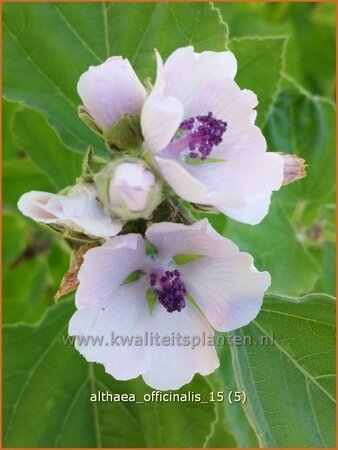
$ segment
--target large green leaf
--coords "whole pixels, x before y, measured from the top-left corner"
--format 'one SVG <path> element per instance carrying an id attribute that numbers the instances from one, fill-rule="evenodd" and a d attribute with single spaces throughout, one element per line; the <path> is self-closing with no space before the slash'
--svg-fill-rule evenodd
<path id="1" fill-rule="evenodd" d="M 285 61 L 285 68 L 288 74 L 293 76 L 315 94 L 333 96 L 335 83 L 335 2 L 317 2 L 313 3 L 307 2 L 221 2 L 216 5 L 230 29 L 232 38 L 249 36 L 254 37 L 288 35 L 287 50 Z"/>
<path id="2" fill-rule="evenodd" d="M 327 100 L 312 96 L 294 84 L 293 80 L 285 76 L 275 106 L 264 131 L 267 138 L 270 150 L 294 153 L 306 160 L 308 176 L 300 182 L 292 184 L 284 190 L 290 203 L 298 201 L 317 204 L 334 203 L 335 181 L 335 106 Z"/>
<path id="3" fill-rule="evenodd" d="M 90 395 L 99 391 L 103 392 L 135 394 L 138 400 L 142 402 L 143 394 L 151 392 L 140 378 L 126 382 L 118 382 L 104 372 L 102 366 L 87 363 L 71 345 L 64 345 L 62 337 L 67 335 L 67 325 L 74 308 L 73 301 L 65 301 L 50 309 L 42 321 L 36 325 L 24 325 L 4 326 L 4 445 L 10 447 L 172 447 L 202 447 L 211 433 L 216 416 L 214 403 L 202 404 L 198 402 L 173 402 L 136 404 L 135 402 L 90 402 Z M 192 383 L 178 392 L 194 391 L 207 400 L 211 388 L 208 382 L 197 375 Z"/>
<path id="4" fill-rule="evenodd" d="M 12 161 L 5 162 L 3 165 L 3 200 L 5 205 L 16 209 L 17 202 L 21 195 L 30 190 L 38 190 L 52 192 L 57 190 L 56 186 L 48 175 L 40 170 L 32 160 L 28 157 L 18 158 Z"/>
<path id="5" fill-rule="evenodd" d="M 310 291 L 320 276 L 320 267 L 305 245 L 302 239 L 298 235 L 294 225 L 290 220 L 289 214 L 286 210 L 282 198 L 283 194 L 279 192 L 273 196 L 268 216 L 258 225 L 253 227 L 228 220 L 226 225 L 227 235 L 237 243 L 242 251 L 246 251 L 253 255 L 256 267 L 260 270 L 266 270 L 270 272 L 272 281 L 269 291 L 276 293 L 285 293 L 291 295 L 301 295 Z"/>
<path id="6" fill-rule="evenodd" d="M 68 267 L 70 253 L 57 236 L 51 232 L 45 231 L 37 224 L 12 211 L 5 211 L 3 215 L 3 240 L 4 244 L 3 253 L 3 323 L 35 322 L 41 318 L 47 308 L 54 304 L 53 297 L 57 290 L 61 279 Z"/>
<path id="7" fill-rule="evenodd" d="M 77 107 L 80 101 L 76 91 L 76 86 L 79 76 L 91 65 L 96 65 L 104 61 L 109 55 L 120 55 L 129 58 L 142 80 L 148 76 L 153 76 L 155 67 L 154 54 L 155 47 L 166 57 L 177 47 L 193 44 L 197 50 L 223 50 L 227 43 L 227 27 L 221 20 L 218 12 L 210 4 L 196 3 L 177 4 L 167 3 L 130 4 L 118 3 L 89 3 L 85 4 L 67 3 L 21 3 L 4 5 L 4 58 L 6 62 L 4 74 L 4 91 L 6 98 L 18 101 L 44 114 L 56 129 L 67 146 L 83 152 L 89 143 L 103 150 L 103 143 L 77 118 Z"/>
<path id="8" fill-rule="evenodd" d="M 272 105 L 276 94 L 281 72 L 283 68 L 283 58 L 285 38 L 238 38 L 232 39 L 229 43 L 229 47 L 234 53 L 238 61 L 238 70 L 236 78 L 236 82 L 243 88 L 250 89 L 257 95 L 259 102 L 257 109 L 257 123 L 260 127 L 265 123 L 267 116 Z"/>
<path id="9" fill-rule="evenodd" d="M 56 188 L 49 174 L 43 172 L 23 149 L 26 149 L 24 141 L 20 146 L 15 140 L 13 134 L 13 124 L 16 113 L 22 109 L 18 103 L 3 101 L 3 119 L 2 126 L 3 134 L 2 138 L 3 160 L 3 201 L 6 206 L 16 207 L 17 202 L 20 196 L 25 192 L 33 189 L 38 190 L 44 190 L 51 191 Z"/>
<path id="10" fill-rule="evenodd" d="M 335 298 L 321 294 L 312 294 L 300 299 L 295 299 L 270 295 L 266 296 L 262 309 L 258 317 L 250 325 L 231 333 L 243 342 L 231 345 L 234 367 L 240 390 L 245 390 L 247 397 L 246 410 L 250 420 L 255 428 L 261 445 L 265 447 L 335 447 Z"/>
<path id="11" fill-rule="evenodd" d="M 9 102 L 3 99 L 2 102 L 2 161 L 4 162 L 12 159 L 19 156 L 17 155 L 18 150 L 15 145 L 13 141 L 12 130 L 12 125 L 15 114 L 20 108 L 19 104 L 15 102 Z"/>
<path id="12" fill-rule="evenodd" d="M 4 189 L 3 199 L 6 205 L 16 206 L 19 197 L 24 193 L 31 190 L 38 190 L 56 192 L 69 185 L 74 183 L 77 177 L 81 174 L 82 156 L 66 148 L 61 142 L 58 136 L 45 119 L 37 112 L 20 107 L 15 103 L 5 101 L 4 104 L 6 113 L 3 125 L 4 129 L 3 145 L 4 153 L 4 173 L 3 177 Z"/>
<path id="13" fill-rule="evenodd" d="M 221 364 L 219 369 L 209 377 L 214 386 L 214 392 L 224 392 L 224 401 L 218 405 L 222 407 L 223 412 L 218 413 L 222 424 L 215 429 L 219 435 L 223 430 L 228 430 L 234 437 L 236 444 L 235 446 L 239 448 L 257 448 L 258 444 L 257 437 L 246 416 L 243 407 L 242 403 L 236 403 L 230 404 L 228 398 L 228 392 L 238 391 L 231 358 L 230 345 L 225 345 L 221 347 L 218 347 L 220 360 Z M 215 440 L 215 435 L 208 443 L 210 447 L 223 447 L 221 440 Z"/>
<path id="14" fill-rule="evenodd" d="M 82 163 L 82 155 L 69 150 L 62 144 L 54 130 L 49 125 L 44 117 L 38 113 L 34 111 L 26 109 L 21 109 L 14 116 L 12 128 L 14 139 L 18 148 L 25 152 L 41 171 L 51 178 L 51 179 L 59 191 L 68 185 L 75 183 L 75 179 L 81 175 Z M 33 185 L 31 189 L 36 189 Z"/>

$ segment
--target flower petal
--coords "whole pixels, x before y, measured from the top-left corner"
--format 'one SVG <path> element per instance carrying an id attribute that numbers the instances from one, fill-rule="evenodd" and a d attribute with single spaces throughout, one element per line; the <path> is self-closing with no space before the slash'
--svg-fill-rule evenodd
<path id="1" fill-rule="evenodd" d="M 160 170 L 162 176 L 175 192 L 179 196 L 188 201 L 196 203 L 204 203 L 208 192 L 206 187 L 196 178 L 191 175 L 177 160 L 161 157 L 155 157 L 156 162 Z"/>
<path id="2" fill-rule="evenodd" d="M 238 207 L 233 208 L 222 203 L 218 204 L 216 202 L 215 207 L 221 212 L 234 220 L 251 225 L 257 225 L 265 218 L 268 213 L 270 205 L 271 199 L 271 193 L 267 193 L 269 194 L 257 196 L 251 195 L 247 201 L 248 203 L 244 206 Z"/>
<path id="3" fill-rule="evenodd" d="M 69 335 L 76 336 L 75 347 L 88 361 L 104 364 L 106 371 L 117 379 L 124 380 L 134 378 L 147 371 L 150 361 L 150 347 L 137 345 L 136 336 L 143 336 L 150 328 L 150 316 L 147 304 L 145 279 L 141 277 L 138 281 L 121 286 L 114 292 L 112 301 L 104 307 L 97 307 L 93 309 L 84 309 L 76 311 L 69 322 Z M 87 339 L 87 344 L 84 339 L 81 344 L 81 338 Z M 99 339 L 103 339 L 100 345 Z M 90 337 L 97 340 L 93 341 Z"/>
<path id="4" fill-rule="evenodd" d="M 225 82 L 227 78 L 233 79 L 237 70 L 237 63 L 233 54 L 229 51 L 221 52 L 216 52 L 208 51 L 200 53 L 195 53 L 193 47 L 191 46 L 178 49 L 172 53 L 166 61 L 162 69 L 158 66 L 158 71 L 162 70 L 162 76 L 166 82 L 165 89 L 165 94 L 174 96 L 183 103 L 187 114 L 198 89 L 210 78 L 210 74 L 217 73 L 220 78 Z"/>
<path id="5" fill-rule="evenodd" d="M 204 200 L 206 204 L 211 204 L 228 216 L 246 223 L 253 224 L 257 224 L 264 218 L 268 211 L 270 201 L 271 193 L 280 188 L 283 182 L 283 159 L 279 154 L 269 152 L 245 158 L 230 159 L 221 163 L 203 164 L 188 167 L 191 175 L 205 185 L 208 190 L 208 195 Z"/>
<path id="6" fill-rule="evenodd" d="M 218 119 L 225 121 L 227 124 L 227 129 L 223 136 L 223 147 L 226 146 L 226 140 L 234 135 L 238 136 L 252 127 L 256 117 L 255 107 L 258 103 L 256 95 L 252 92 L 247 90 L 241 90 L 234 80 L 230 79 L 223 79 L 218 75 L 209 78 L 199 89 L 194 99 L 190 113 L 191 116 L 204 115 L 210 111 Z"/>
<path id="7" fill-rule="evenodd" d="M 146 232 L 146 238 L 155 246 L 158 251 L 159 256 L 165 259 L 180 254 L 195 254 L 219 257 L 233 254 L 238 252 L 238 247 L 229 240 L 220 235 L 212 228 L 207 219 L 203 219 L 191 225 L 185 225 L 176 223 L 164 222 L 151 225 Z"/>
<path id="8" fill-rule="evenodd" d="M 40 191 L 31 191 L 23 194 L 20 198 L 17 205 L 19 210 L 26 216 L 29 217 L 38 222 L 45 223 L 55 223 L 58 218 L 54 213 L 49 211 L 45 207 L 51 200 L 57 198 L 56 194 Z"/>
<path id="9" fill-rule="evenodd" d="M 128 60 L 119 56 L 115 56 L 108 59 L 102 64 L 95 67 L 91 66 L 88 71 L 81 75 L 77 87 L 78 92 L 84 104 L 92 116 L 103 130 L 107 130 L 111 127 L 120 119 L 123 114 L 139 115 L 146 96 L 146 92 L 144 87 L 139 80 Z"/>
<path id="10" fill-rule="evenodd" d="M 114 292 L 129 275 L 137 270 L 146 269 L 148 262 L 145 252 L 144 242 L 142 236 L 138 234 L 128 234 L 126 235 L 116 236 L 101 246 L 91 249 L 85 254 L 83 263 L 78 274 L 78 278 L 80 283 L 76 293 L 76 305 L 78 309 L 93 308 L 106 303 Z"/>
<path id="11" fill-rule="evenodd" d="M 108 239 L 116 235 L 122 230 L 123 226 L 121 222 L 117 220 L 114 221 L 107 216 L 105 216 L 100 219 L 84 219 L 74 218 L 70 221 L 65 223 L 71 228 L 76 227 L 78 231 L 92 237 L 96 237 L 101 238 Z"/>
<path id="12" fill-rule="evenodd" d="M 159 336 L 159 345 L 152 346 L 151 360 L 149 368 L 143 375 L 144 380 L 152 389 L 167 390 L 171 389 L 175 390 L 190 382 L 196 373 L 203 375 L 207 375 L 211 373 L 219 367 L 219 361 L 215 349 L 213 345 L 198 345 L 194 348 L 190 345 L 184 345 L 183 337 L 191 343 L 193 339 L 197 337 L 211 343 L 213 338 L 213 331 L 207 322 L 194 306 L 189 302 L 182 311 L 178 312 L 168 313 L 163 306 L 157 303 L 154 308 L 151 317 L 151 330 L 154 336 Z M 182 337 L 183 345 L 177 345 L 179 341 L 172 343 L 175 345 L 168 345 L 169 340 L 178 335 Z"/>
<path id="13" fill-rule="evenodd" d="M 141 123 L 142 131 L 147 147 L 154 153 L 163 149 L 170 143 L 183 119 L 183 105 L 175 98 L 171 96 L 165 96 L 160 89 L 154 89 L 145 102 L 141 114 Z"/>
<path id="14" fill-rule="evenodd" d="M 264 293 L 272 282 L 268 272 L 258 272 L 253 263 L 253 259 L 250 254 L 238 252 L 226 257 L 217 258 L 211 257 L 202 258 L 181 266 L 180 271 L 188 292 L 194 299 L 205 315 L 212 327 L 219 331 L 230 331 L 246 325 L 256 317 L 261 307 Z"/>
<path id="15" fill-rule="evenodd" d="M 91 185 L 82 183 L 74 186 L 69 191 L 67 195 L 52 194 L 47 192 L 33 191 L 23 194 L 18 202 L 18 209 L 25 215 L 38 222 L 49 224 L 53 224 L 62 225 L 70 229 L 90 236 L 97 237 L 108 238 L 116 235 L 122 228 L 122 223 L 117 220 L 112 220 L 109 216 L 105 214 L 101 205 L 96 198 L 96 190 Z"/>

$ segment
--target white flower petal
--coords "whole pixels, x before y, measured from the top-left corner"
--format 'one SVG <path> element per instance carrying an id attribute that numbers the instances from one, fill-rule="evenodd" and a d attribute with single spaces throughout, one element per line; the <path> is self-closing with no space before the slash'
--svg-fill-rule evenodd
<path id="1" fill-rule="evenodd" d="M 210 78 L 210 74 L 216 74 L 225 81 L 228 78 L 234 78 L 237 68 L 236 60 L 233 54 L 229 51 L 221 52 L 215 52 L 209 51 L 200 53 L 195 53 L 193 47 L 189 47 L 181 48 L 172 53 L 166 61 L 163 68 L 158 67 L 158 71 L 162 70 L 162 76 L 165 81 L 165 94 L 173 96 L 177 98 L 184 104 L 187 114 L 196 93 L 202 84 L 203 84 Z"/>
<path id="2" fill-rule="evenodd" d="M 59 218 L 56 215 L 49 211 L 45 208 L 48 203 L 53 199 L 57 198 L 57 195 L 51 193 L 40 191 L 31 191 L 22 195 L 19 200 L 17 205 L 19 210 L 26 216 L 29 217 L 38 222 L 45 223 L 54 223 Z"/>
<path id="3" fill-rule="evenodd" d="M 50 224 L 62 225 L 70 229 L 94 237 L 107 238 L 114 236 L 121 231 L 122 225 L 121 221 L 113 220 L 105 214 L 101 205 L 96 198 L 97 194 L 95 189 L 92 185 L 86 184 L 79 184 L 72 187 L 69 191 L 67 195 L 52 194 L 47 192 L 33 191 L 23 194 L 18 202 L 18 209 L 25 215 L 38 222 Z"/>
<path id="4" fill-rule="evenodd" d="M 234 135 L 238 135 L 242 132 L 252 127 L 256 116 L 256 112 L 254 108 L 258 104 L 256 95 L 252 92 L 247 90 L 241 90 L 237 84 L 231 79 L 223 79 L 217 75 L 209 78 L 199 89 L 194 98 L 190 113 L 191 116 L 206 115 L 210 110 L 217 119 L 224 120 L 227 124 L 227 129 L 223 136 L 223 142 L 226 143 L 226 138 Z"/>
<path id="5" fill-rule="evenodd" d="M 123 114 L 139 115 L 144 101 L 146 97 L 146 92 L 144 87 L 139 80 L 128 60 L 118 56 L 110 58 L 102 64 L 94 67 L 90 67 L 88 71 L 81 75 L 77 86 L 78 92 L 84 104 L 92 116 L 103 130 L 109 129 L 120 119 Z"/>
<path id="6" fill-rule="evenodd" d="M 279 154 L 269 152 L 251 157 L 225 160 L 227 161 L 220 163 L 204 164 L 193 166 L 189 166 L 189 173 L 207 187 L 209 193 L 205 200 L 205 204 L 211 204 L 221 211 L 229 216 L 250 224 L 257 224 L 267 215 L 271 194 L 272 192 L 279 189 L 283 182 L 283 159 Z M 230 200 L 233 195 L 233 201 Z"/>
<path id="7" fill-rule="evenodd" d="M 178 160 L 160 157 L 155 157 L 156 162 L 160 170 L 162 176 L 175 192 L 178 195 L 188 201 L 196 203 L 202 203 L 204 202 L 208 192 L 206 187 L 196 178 L 190 175 L 188 171 L 177 161 Z"/>
<path id="8" fill-rule="evenodd" d="M 225 131 L 222 143 L 213 149 L 211 157 L 227 160 L 251 158 L 266 152 L 267 145 L 264 137 L 260 129 L 256 126 L 249 126 L 242 130 L 228 135 Z"/>
<path id="9" fill-rule="evenodd" d="M 262 304 L 264 293 L 272 282 L 268 272 L 258 272 L 253 264 L 253 259 L 250 254 L 238 252 L 226 257 L 215 258 L 213 257 L 201 258 L 185 265 L 180 266 L 180 271 L 188 292 L 194 299 L 205 315 L 212 327 L 220 331 L 230 331 L 246 325 L 256 317 Z"/>
<path id="10" fill-rule="evenodd" d="M 91 249 L 85 254 L 83 263 L 78 274 L 78 278 L 80 283 L 76 293 L 76 305 L 78 309 L 93 308 L 105 304 L 112 294 L 131 273 L 137 270 L 146 269 L 148 260 L 145 254 L 145 248 L 142 236 L 138 234 L 128 234 L 126 235 L 116 236 L 101 246 Z"/>
<path id="11" fill-rule="evenodd" d="M 152 347 L 151 360 L 149 368 L 143 375 L 144 380 L 151 388 L 162 390 L 177 389 L 190 382 L 196 373 L 203 375 L 207 375 L 211 373 L 219 367 L 219 361 L 214 346 L 210 345 L 198 345 L 193 349 L 188 345 L 165 345 L 165 335 L 172 339 L 173 333 L 176 337 L 178 334 L 191 340 L 196 336 L 207 341 L 213 339 L 213 331 L 205 319 L 192 304 L 187 303 L 186 307 L 179 312 L 168 313 L 162 305 L 158 303 L 154 307 L 151 316 L 151 330 L 155 336 L 158 333 L 160 345 L 156 345 Z"/>
<path id="12" fill-rule="evenodd" d="M 107 239 L 117 235 L 122 229 L 124 227 L 120 221 L 110 219 L 108 216 L 103 216 L 102 218 L 92 219 L 89 218 L 87 219 L 74 218 L 70 221 L 66 220 L 65 223 L 68 227 L 76 229 L 80 232 L 92 237 L 95 237 Z"/>
<path id="13" fill-rule="evenodd" d="M 154 89 L 145 102 L 141 114 L 141 126 L 146 145 L 153 153 L 157 152 L 165 148 L 170 143 L 183 119 L 183 105 L 175 98 L 171 96 L 166 96 L 158 89 L 154 88 Z"/>
<path id="14" fill-rule="evenodd" d="M 251 225 L 257 225 L 265 218 L 268 213 L 270 205 L 271 199 L 271 193 L 268 194 L 257 196 L 252 195 L 248 200 L 248 204 L 244 206 L 237 207 L 233 208 L 227 205 L 222 203 L 218 204 L 216 202 L 215 207 L 221 212 L 234 220 Z"/>
<path id="15" fill-rule="evenodd" d="M 146 289 L 145 280 L 141 278 L 135 282 L 121 286 L 115 291 L 110 302 L 103 307 L 78 310 L 72 317 L 69 324 L 69 335 L 80 337 L 75 339 L 75 347 L 88 361 L 104 364 L 106 371 L 116 379 L 123 380 L 134 378 L 147 371 L 150 361 L 150 347 L 137 345 L 136 336 L 143 336 L 150 328 L 150 316 L 145 293 Z M 87 338 L 92 337 L 103 338 L 102 345 Z M 84 340 L 81 346 L 81 337 L 89 339 L 86 345 Z"/>
<path id="16" fill-rule="evenodd" d="M 157 223 L 150 226 L 146 232 L 146 237 L 156 248 L 160 257 L 165 259 L 180 254 L 193 254 L 219 257 L 233 254 L 238 252 L 238 247 L 229 240 L 220 235 L 212 228 L 207 219 L 203 219 L 191 225 L 186 225 L 167 222 Z"/>

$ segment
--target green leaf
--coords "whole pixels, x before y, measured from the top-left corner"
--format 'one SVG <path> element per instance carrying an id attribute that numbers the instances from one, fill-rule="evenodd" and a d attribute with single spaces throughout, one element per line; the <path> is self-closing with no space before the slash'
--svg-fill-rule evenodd
<path id="1" fill-rule="evenodd" d="M 336 259 L 336 245 L 331 242 L 326 242 L 323 248 L 312 249 L 313 254 L 320 264 L 322 268 L 322 274 L 320 278 L 317 282 L 314 289 L 318 292 L 324 292 L 334 296 L 336 293 L 336 264 L 334 263 Z"/>
<path id="2" fill-rule="evenodd" d="M 18 159 L 3 163 L 3 200 L 5 205 L 16 208 L 17 203 L 21 195 L 30 190 L 38 190 L 52 192 L 57 189 L 55 185 L 49 177 L 37 167 L 35 163 L 29 157 L 25 157 Z"/>
<path id="3" fill-rule="evenodd" d="M 2 261 L 4 265 L 9 265 L 15 261 L 20 255 L 24 251 L 26 244 L 25 234 L 26 228 L 26 224 L 24 220 L 19 216 L 13 213 L 9 213 L 8 211 L 3 211 L 2 224 L 3 246 L 3 256 Z"/>
<path id="4" fill-rule="evenodd" d="M 276 95 L 278 84 L 283 66 L 284 49 L 286 38 L 271 38 L 267 37 L 265 38 L 240 38 L 230 40 L 229 45 L 230 50 L 234 52 L 238 62 L 238 68 L 236 77 L 236 81 L 242 89 L 250 89 L 257 95 L 259 103 L 257 107 L 257 125 L 262 126 L 266 120 Z"/>
<path id="5" fill-rule="evenodd" d="M 245 37 L 267 36 L 269 37 L 281 35 L 291 31 L 291 28 L 289 24 L 275 20 L 268 20 L 266 10 L 269 6 L 261 2 L 217 2 L 216 6 L 219 10 L 224 20 L 227 22 L 232 38 Z M 288 7 L 288 4 L 279 3 L 271 5 L 274 10 L 276 16 L 279 12 L 279 11 Z"/>
<path id="6" fill-rule="evenodd" d="M 216 419 L 214 403 L 204 404 L 197 402 L 146 402 L 140 405 L 133 402 L 91 402 L 89 395 L 108 391 L 114 394 L 135 394 L 138 401 L 142 401 L 145 394 L 153 392 L 139 379 L 123 382 L 118 382 L 104 372 L 101 365 L 87 363 L 72 346 L 64 344 L 68 321 L 74 310 L 74 301 L 65 301 L 49 309 L 43 320 L 35 326 L 25 325 L 6 326 L 4 330 L 4 427 L 4 445 L 10 447 L 192 447 L 202 447 Z M 193 382 L 177 392 L 182 393 L 189 391 L 199 393 L 205 398 L 209 397 L 210 385 L 202 377 L 196 376 Z"/>
<path id="7" fill-rule="evenodd" d="M 287 201 L 291 203 L 295 200 L 315 204 L 315 206 L 329 202 L 334 203 L 335 181 L 335 106 L 327 100 L 311 96 L 287 76 L 283 80 L 282 89 L 278 97 L 271 115 L 264 131 L 267 138 L 270 150 L 287 152 L 296 154 L 306 160 L 308 176 L 299 182 L 294 183 L 284 189 Z"/>
<path id="8" fill-rule="evenodd" d="M 57 290 L 62 276 L 67 269 L 69 258 L 69 250 L 62 245 L 58 238 L 49 232 L 45 232 L 40 226 L 18 214 L 6 210 L 3 215 L 3 238 L 4 242 L 3 253 L 3 323 L 32 322 L 39 320 L 47 308 L 54 304 L 53 295 Z"/>
<path id="9" fill-rule="evenodd" d="M 27 153 L 30 158 L 42 172 L 49 176 L 57 188 L 59 190 L 70 184 L 74 184 L 77 177 L 81 176 L 82 159 L 84 158 L 79 154 L 64 147 L 55 131 L 49 125 L 45 118 L 40 114 L 34 111 L 26 109 L 22 109 L 15 114 L 13 122 L 13 129 L 14 139 L 18 148 L 22 149 L 23 152 Z M 36 190 L 35 185 L 30 188 Z"/>
<path id="10" fill-rule="evenodd" d="M 247 395 L 246 412 L 257 433 L 261 447 L 313 447 L 335 447 L 335 298 L 321 294 L 312 294 L 300 299 L 269 295 L 266 296 L 259 316 L 249 325 L 230 334 L 240 339 L 246 339 L 242 345 L 231 345 L 235 371 L 240 390 L 244 390 Z"/>
<path id="11" fill-rule="evenodd" d="M 208 441 L 208 447 L 226 447 L 225 443 L 230 441 L 229 437 L 227 438 L 223 437 L 224 434 L 231 434 L 234 441 L 232 447 L 245 448 L 258 448 L 258 443 L 257 438 L 245 414 L 241 403 L 236 403 L 230 404 L 228 398 L 229 391 L 239 391 L 234 377 L 234 373 L 231 358 L 230 347 L 227 345 L 219 349 L 219 356 L 221 363 L 220 368 L 213 374 L 211 374 L 208 378 L 213 387 L 213 392 L 224 392 L 224 401 L 217 404 L 219 408 L 218 415 L 218 421 L 215 425 L 213 434 Z"/>
<path id="12" fill-rule="evenodd" d="M 4 75 L 4 91 L 6 98 L 18 101 L 44 114 L 68 147 L 84 152 L 88 145 L 92 144 L 94 148 L 103 151 L 104 145 L 103 141 L 86 127 L 78 117 L 77 110 L 80 100 L 76 92 L 76 85 L 80 76 L 91 65 L 98 65 L 111 55 L 121 55 L 129 59 L 143 82 L 146 76 L 154 76 L 155 70 L 154 50 L 155 46 L 165 58 L 176 48 L 192 44 L 198 50 L 224 50 L 227 43 L 227 26 L 222 22 L 217 10 L 207 3 L 188 3 L 184 4 L 158 3 L 139 4 L 133 3 L 89 3 L 85 4 L 65 3 L 21 4 L 4 4 L 4 57 L 6 61 Z"/>
<path id="13" fill-rule="evenodd" d="M 297 77 L 301 83 L 313 92 L 334 98 L 335 94 L 335 74 L 336 70 L 335 65 L 336 39 L 336 4 L 333 2 L 323 3 L 317 2 L 314 9 L 310 3 L 301 4 L 291 4 L 288 19 L 292 25 L 293 30 L 291 42 L 293 49 L 294 56 L 291 62 L 289 57 L 286 58 L 286 68 L 288 73 Z"/>
<path id="14" fill-rule="evenodd" d="M 229 219 L 227 223 L 225 235 L 231 237 L 241 250 L 250 253 L 254 258 L 256 267 L 260 270 L 266 270 L 271 274 L 272 282 L 268 292 L 281 293 L 298 296 L 311 291 L 320 275 L 320 267 L 305 245 L 302 236 L 297 234 L 297 230 L 290 219 L 290 215 L 286 209 L 283 200 L 283 193 L 278 192 L 273 195 L 268 216 L 258 225 L 252 226 L 238 223 Z"/>
<path id="15" fill-rule="evenodd" d="M 238 446 L 236 440 L 237 437 L 234 432 L 231 426 L 228 426 L 227 420 L 227 416 L 228 412 L 225 407 L 225 402 L 215 402 L 216 412 L 216 420 L 213 426 L 212 431 L 206 440 L 203 447 L 210 448 L 234 448 Z M 213 373 L 212 375 L 207 377 L 207 379 L 210 385 L 210 392 L 212 392 L 215 399 L 217 398 L 217 392 L 223 392 L 223 386 L 216 377 Z M 243 428 L 242 431 L 243 434 Z"/>
<path id="16" fill-rule="evenodd" d="M 220 2 L 216 4 L 231 31 L 231 37 L 262 36 L 277 36 L 288 35 L 287 50 L 285 61 L 285 70 L 314 93 L 320 95 L 334 96 L 335 78 L 335 15 L 336 5 L 332 2 L 325 3 L 319 2 L 314 3 L 306 2 Z"/>
<path id="17" fill-rule="evenodd" d="M 16 157 L 17 159 L 19 150 L 16 147 L 13 141 L 12 130 L 12 123 L 16 112 L 21 108 L 19 104 L 14 102 L 9 102 L 3 99 L 2 104 L 2 158 L 3 162 L 8 161 Z"/>

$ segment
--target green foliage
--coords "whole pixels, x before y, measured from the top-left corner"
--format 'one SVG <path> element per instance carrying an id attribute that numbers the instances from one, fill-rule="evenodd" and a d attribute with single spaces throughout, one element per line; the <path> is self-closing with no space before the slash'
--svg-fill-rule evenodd
<path id="1" fill-rule="evenodd" d="M 285 61 L 285 68 L 287 73 L 295 77 L 308 89 L 315 94 L 328 96 L 334 99 L 335 85 L 335 39 L 336 31 L 335 22 L 336 4 L 332 2 L 327 3 L 317 2 L 313 3 L 307 2 L 258 2 L 254 3 L 240 2 L 217 3 L 217 7 L 221 12 L 230 29 L 232 38 L 237 38 L 250 36 L 254 37 L 271 36 L 288 36 L 287 49 Z M 265 71 L 269 71 L 268 65 Z"/>
<path id="2" fill-rule="evenodd" d="M 173 447 L 334 447 L 334 300 L 329 295 L 335 293 L 335 109 L 329 98 L 333 96 L 335 75 L 334 58 L 335 4 L 305 3 L 108 3 L 6 3 L 3 8 L 4 69 L 3 134 L 3 242 L 4 400 L 3 445 L 9 447 Z M 91 65 L 98 65 L 111 55 L 121 55 L 130 60 L 141 80 L 155 77 L 154 47 L 166 58 L 175 48 L 192 44 L 197 51 L 232 49 L 238 60 L 237 81 L 241 88 L 253 89 L 259 100 L 257 122 L 262 128 L 270 150 L 294 153 L 306 160 L 308 177 L 286 187 L 273 195 L 269 215 L 256 227 L 236 223 L 219 214 L 195 213 L 200 217 L 207 216 L 216 229 L 253 255 L 257 268 L 271 272 L 272 285 L 258 317 L 246 327 L 231 333 L 232 337 L 248 336 L 256 342 L 263 336 L 274 334 L 274 345 L 235 345 L 218 348 L 222 366 L 208 378 L 197 377 L 179 392 L 195 391 L 207 397 L 210 392 L 225 391 L 225 401 L 218 403 L 92 403 L 89 394 L 101 391 L 135 394 L 140 398 L 151 391 L 140 378 L 126 382 L 117 381 L 105 373 L 101 365 L 87 363 L 72 346 L 63 344 L 69 319 L 74 309 L 72 298 L 53 306 L 53 296 L 69 263 L 69 250 L 57 235 L 21 216 L 16 207 L 19 198 L 25 191 L 36 190 L 55 192 L 72 183 L 81 173 L 83 155 L 91 143 L 96 155 L 107 155 L 104 142 L 79 119 L 77 110 L 80 100 L 75 89 L 78 78 Z M 248 397 L 245 405 L 228 403 L 227 392 L 244 389 Z"/>
<path id="3" fill-rule="evenodd" d="M 280 74 L 283 68 L 283 55 L 285 43 L 285 38 L 242 38 L 238 39 L 234 39 L 229 42 L 229 48 L 235 53 L 238 63 L 238 73 L 236 80 L 241 88 L 251 89 L 257 95 L 259 102 L 257 109 L 257 122 L 258 126 L 262 126 L 266 119 L 271 104 L 276 93 Z M 268 71 L 261 69 L 268 66 Z"/>
<path id="4" fill-rule="evenodd" d="M 148 402 L 137 404 L 133 402 L 100 403 L 90 402 L 90 395 L 96 391 L 135 395 L 140 402 L 151 391 L 140 378 L 126 382 L 118 382 L 104 372 L 102 366 L 89 364 L 69 345 L 64 344 L 67 333 L 67 325 L 74 308 L 73 301 L 66 301 L 50 309 L 42 321 L 34 326 L 23 324 L 4 328 L 4 388 L 5 398 L 4 423 L 6 430 L 4 437 L 4 445 L 10 447 L 34 446 L 47 447 L 167 447 L 188 446 L 203 447 L 204 442 L 212 431 L 212 425 L 216 417 L 214 404 L 204 405 L 192 402 L 181 403 L 165 402 L 160 403 Z M 183 388 L 178 393 L 190 391 L 196 392 L 207 398 L 211 388 L 207 380 L 201 377 L 196 377 L 189 387 Z M 65 367 L 69 375 L 65 377 Z"/>
<path id="5" fill-rule="evenodd" d="M 46 232 L 37 225 L 31 222 L 14 212 L 3 212 L 3 239 L 4 243 L 3 262 L 3 323 L 34 322 L 40 319 L 46 309 L 54 304 L 53 297 L 57 290 L 61 279 L 69 262 L 69 252 L 64 243 L 56 236 L 52 236 L 51 232 Z"/>
<path id="6" fill-rule="evenodd" d="M 6 98 L 19 101 L 25 105 L 44 114 L 68 147 L 84 152 L 90 143 L 103 151 L 104 147 L 102 140 L 90 131 L 77 117 L 77 107 L 80 101 L 76 91 L 76 86 L 79 76 L 91 65 L 96 65 L 104 61 L 109 55 L 121 55 L 129 59 L 141 79 L 150 76 L 154 77 L 154 46 L 165 58 L 177 47 L 193 44 L 198 52 L 205 48 L 212 50 L 223 50 L 227 43 L 227 30 L 218 13 L 208 4 L 197 4 L 192 7 L 188 4 L 153 3 L 145 4 L 125 4 L 113 3 L 109 4 L 89 3 L 81 6 L 71 3 L 7 4 L 4 10 L 4 56 L 6 67 L 4 73 L 4 93 Z"/>
<path id="7" fill-rule="evenodd" d="M 49 175 L 56 189 L 60 190 L 69 185 L 74 184 L 76 179 L 79 175 L 79 169 L 81 166 L 83 157 L 81 155 L 68 150 L 63 146 L 58 136 L 55 132 L 48 124 L 42 115 L 31 110 L 23 109 L 15 114 L 12 126 L 13 134 L 18 147 L 24 149 L 24 151 L 41 171 Z"/>
<path id="8" fill-rule="evenodd" d="M 249 325 L 232 333 L 235 337 L 251 337 L 251 345 L 232 345 L 233 364 L 239 387 L 247 392 L 248 398 L 245 408 L 258 436 L 261 446 L 268 447 L 335 447 L 335 299 L 323 294 L 312 294 L 299 299 L 270 295 L 266 297 L 259 316 Z"/>

